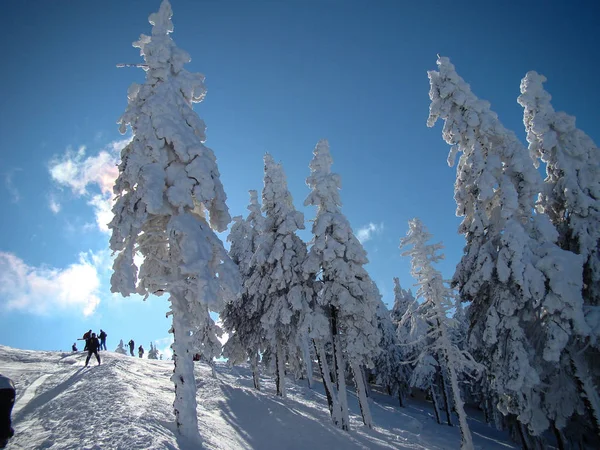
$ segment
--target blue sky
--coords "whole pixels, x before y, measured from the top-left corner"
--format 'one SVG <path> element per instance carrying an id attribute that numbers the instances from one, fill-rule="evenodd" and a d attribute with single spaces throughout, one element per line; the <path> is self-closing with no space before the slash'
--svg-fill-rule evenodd
<path id="1" fill-rule="evenodd" d="M 392 278 L 397 275 L 405 288 L 413 284 L 407 259 L 400 256 L 398 241 L 406 232 L 408 220 L 417 215 L 446 246 L 446 260 L 439 267 L 450 278 L 461 255 L 464 239 L 458 235 L 453 192 L 455 169 L 446 165 L 448 147 L 441 138 L 441 127 L 426 128 L 429 101 L 427 71 L 435 68 L 436 54 L 449 56 L 478 97 L 489 100 L 505 125 L 524 139 L 521 107 L 516 103 L 520 80 L 529 69 L 546 75 L 555 108 L 576 116 L 578 125 L 598 143 L 600 91 L 595 83 L 600 67 L 597 28 L 600 6 L 595 2 L 517 2 L 283 1 L 173 1 L 174 41 L 193 56 L 187 70 L 206 74 L 207 99 L 194 108 L 207 124 L 207 144 L 215 151 L 232 215 L 245 214 L 249 189 L 262 189 L 262 155 L 267 151 L 283 164 L 297 209 L 305 212 L 308 230 L 315 210 L 301 207 L 308 191 L 304 183 L 313 148 L 319 138 L 329 138 L 335 171 L 342 175 L 344 212 L 363 240 L 371 262 L 368 268 L 388 303 L 392 300 Z M 109 293 L 110 259 L 107 234 L 98 224 L 105 222 L 114 166 L 123 137 L 118 133 L 116 121 L 125 109 L 127 86 L 144 80 L 142 69 L 116 68 L 116 64 L 142 61 L 132 44 L 141 34 L 150 32 L 147 16 L 159 8 L 159 0 L 88 2 L 8 1 L 8 15 L 0 34 L 4 47 L 3 75 L 0 87 L 0 209 L 5 217 L 0 222 L 0 344 L 33 349 L 66 349 L 89 328 L 107 330 L 110 350 L 122 339 L 144 344 L 159 340 L 159 349 L 168 346 L 166 298 L 123 298 Z"/>

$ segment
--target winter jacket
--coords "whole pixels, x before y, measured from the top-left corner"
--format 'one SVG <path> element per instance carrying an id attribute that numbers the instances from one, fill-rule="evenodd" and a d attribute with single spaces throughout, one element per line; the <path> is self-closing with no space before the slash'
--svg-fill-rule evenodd
<path id="1" fill-rule="evenodd" d="M 100 342 L 99 342 L 98 338 L 93 338 L 93 337 L 87 340 L 87 348 L 88 352 L 94 352 L 99 350 L 100 346 Z"/>

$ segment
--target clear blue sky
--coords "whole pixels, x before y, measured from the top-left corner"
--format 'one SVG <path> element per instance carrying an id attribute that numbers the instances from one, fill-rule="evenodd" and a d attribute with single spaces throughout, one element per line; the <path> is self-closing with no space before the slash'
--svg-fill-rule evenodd
<path id="1" fill-rule="evenodd" d="M 600 12 L 597 2 L 330 1 L 195 1 L 173 0 L 174 41 L 193 56 L 187 70 L 205 73 L 208 92 L 206 100 L 194 108 L 207 123 L 207 144 L 215 151 L 232 215 L 246 214 L 247 189 L 262 189 L 262 156 L 266 150 L 283 163 L 296 207 L 305 212 L 308 230 L 315 211 L 301 207 L 308 191 L 304 183 L 313 148 L 319 138 L 329 138 L 335 171 L 342 175 L 344 211 L 356 232 L 372 223 L 374 230 L 364 244 L 371 261 L 368 268 L 388 303 L 392 300 L 392 277 L 399 276 L 404 287 L 412 286 L 408 261 L 399 255 L 398 239 L 406 233 L 408 219 L 418 215 L 438 240 L 445 242 L 447 259 L 440 267 L 448 278 L 461 255 L 464 239 L 458 235 L 453 192 L 455 169 L 446 165 L 448 147 L 441 138 L 441 127 L 426 128 L 429 101 L 427 71 L 435 68 L 436 53 L 449 57 L 479 97 L 489 100 L 503 122 L 524 140 L 521 107 L 516 103 L 520 80 L 529 69 L 545 74 L 555 108 L 576 116 L 578 125 L 599 143 L 598 121 L 600 56 L 597 22 Z M 4 3 L 5 19 L 0 35 L 4 45 L 0 96 L 0 194 L 0 344 L 33 349 L 66 349 L 89 328 L 107 330 L 110 350 L 121 338 L 148 345 L 151 340 L 168 338 L 167 298 L 125 299 L 109 293 L 110 259 L 107 234 L 96 225 L 97 208 L 105 203 L 114 155 L 113 142 L 122 139 L 115 122 L 125 109 L 128 85 L 144 80 L 142 69 L 116 68 L 115 64 L 141 62 L 138 51 L 130 46 L 143 33 L 150 34 L 147 16 L 159 8 L 159 0 L 85 2 L 10 0 Z M 84 315 L 90 298 L 100 301 L 92 314 Z"/>

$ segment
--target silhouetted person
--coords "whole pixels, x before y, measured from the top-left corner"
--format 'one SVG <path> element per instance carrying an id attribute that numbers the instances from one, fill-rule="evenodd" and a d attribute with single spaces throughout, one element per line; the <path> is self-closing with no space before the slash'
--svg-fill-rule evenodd
<path id="1" fill-rule="evenodd" d="M 144 353 L 144 350 L 142 345 L 140 345 L 138 349 L 139 358 L 142 358 Z"/>
<path id="2" fill-rule="evenodd" d="M 130 354 L 132 356 L 134 356 L 134 349 L 135 345 L 133 339 L 129 341 L 128 346 L 129 344 Z"/>
<path id="3" fill-rule="evenodd" d="M 11 379 L 0 374 L 0 448 L 4 448 L 7 444 L 9 439 L 14 435 L 14 431 L 11 425 L 11 414 L 15 401 L 16 393 L 14 384 Z"/>
<path id="4" fill-rule="evenodd" d="M 100 342 L 100 349 L 104 349 L 105 351 L 107 350 L 106 345 L 106 340 L 107 334 L 101 329 L 98 338 L 99 336 Z"/>
<path id="5" fill-rule="evenodd" d="M 77 352 L 78 350 L 75 342 L 72 346 L 72 350 L 73 352 Z"/>
<path id="6" fill-rule="evenodd" d="M 91 338 L 92 334 L 92 330 L 90 329 L 88 332 L 84 333 L 83 338 L 84 342 L 85 340 L 85 344 L 84 351 L 88 350 L 87 349 L 87 341 Z"/>
<path id="7" fill-rule="evenodd" d="M 99 366 L 101 362 L 98 352 L 100 345 L 100 343 L 95 333 L 92 333 L 92 337 L 88 340 L 86 344 L 88 352 L 88 355 L 85 364 L 86 368 L 92 355 L 93 354 L 95 355 Z"/>

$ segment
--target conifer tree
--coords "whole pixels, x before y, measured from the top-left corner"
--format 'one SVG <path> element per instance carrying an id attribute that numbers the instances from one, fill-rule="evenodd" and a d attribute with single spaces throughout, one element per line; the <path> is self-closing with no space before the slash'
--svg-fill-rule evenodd
<path id="1" fill-rule="evenodd" d="M 544 76 L 532 71 L 527 73 L 521 82 L 521 94 L 517 100 L 524 107 L 524 121 L 530 153 L 537 167 L 540 159 L 545 164 L 547 176 L 536 205 L 539 212 L 547 214 L 559 233 L 558 243 L 563 249 L 571 251 L 583 257 L 583 296 L 586 318 L 592 329 L 589 339 L 584 336 L 572 336 L 569 345 L 569 358 L 565 359 L 566 367 L 560 368 L 555 378 L 555 384 L 561 383 L 565 386 L 580 386 L 581 395 L 585 400 L 591 416 L 595 422 L 596 432 L 600 433 L 600 398 L 598 391 L 600 371 L 593 372 L 592 368 L 600 356 L 600 160 L 600 150 L 588 135 L 576 127 L 575 118 L 563 112 L 556 112 L 551 103 L 551 97 L 542 84 L 547 81 Z M 565 389 L 553 391 L 561 396 L 548 408 L 563 419 L 558 422 L 565 427 L 565 414 L 575 411 L 575 405 L 564 398 Z M 577 383 L 568 383 L 563 379 L 572 370 L 577 378 Z M 573 400 L 580 396 L 572 395 Z"/>
<path id="2" fill-rule="evenodd" d="M 394 277 L 394 304 L 391 311 L 391 317 L 393 322 L 397 325 L 402 319 L 402 318 L 412 304 L 416 301 L 413 295 L 411 290 L 405 290 L 401 287 L 399 279 L 400 278 Z"/>
<path id="3" fill-rule="evenodd" d="M 173 350 L 175 365 L 172 380 L 175 386 L 174 412 L 179 433 L 195 442 L 199 441 L 196 407 L 196 387 L 193 369 L 193 335 L 203 332 L 202 324 L 195 321 L 209 309 L 219 311 L 225 298 L 233 297 L 239 289 L 238 271 L 213 230 L 224 231 L 230 220 L 214 152 L 205 145 L 205 124 L 192 109 L 192 104 L 202 101 L 206 92 L 203 75 L 190 73 L 182 67 L 191 59 L 187 53 L 177 48 L 170 35 L 173 30 L 171 5 L 164 0 L 158 12 L 150 15 L 149 20 L 153 26 L 151 36 L 142 35 L 134 44 L 144 58 L 145 82 L 140 85 L 135 83 L 129 88 L 127 109 L 119 121 L 122 134 L 129 125 L 133 133 L 132 141 L 122 150 L 118 176 L 114 188 L 116 199 L 113 209 L 114 217 L 109 226 L 112 231 L 110 247 L 116 254 L 111 281 L 111 290 L 126 296 L 137 293 L 143 296 L 169 294 L 170 310 L 173 320 L 170 332 L 174 334 Z M 133 261 L 137 253 L 144 259 L 139 269 Z"/>
<path id="4" fill-rule="evenodd" d="M 448 162 L 451 166 L 460 152 L 455 189 L 458 215 L 464 217 L 458 231 L 466 236 L 466 246 L 453 280 L 463 301 L 469 301 L 470 344 L 475 356 L 488 367 L 493 390 L 498 394 L 498 406 L 504 415 L 513 414 L 536 435 L 548 428 L 549 422 L 540 405 L 542 383 L 549 367 L 558 363 L 571 334 L 586 335 L 589 331 L 582 310 L 581 258 L 562 249 L 556 244 L 558 233 L 544 214 L 533 214 L 535 197 L 541 187 L 541 180 L 523 146 L 512 132 L 505 129 L 488 103 L 478 99 L 459 75 L 447 57 L 440 57 L 437 62 L 439 71 L 429 71 L 431 104 L 428 126 L 433 126 L 438 119 L 444 120 L 443 137 L 451 146 Z"/>
<path id="5" fill-rule="evenodd" d="M 418 296 L 424 299 L 423 307 L 428 311 L 424 317 L 428 323 L 430 330 L 428 336 L 430 342 L 421 353 L 426 356 L 436 355 L 442 370 L 441 375 L 442 379 L 447 371 L 455 407 L 459 420 L 462 438 L 461 449 L 469 450 L 473 448 L 472 436 L 466 419 L 466 415 L 458 381 L 459 374 L 478 369 L 478 366 L 468 352 L 460 349 L 453 341 L 451 328 L 455 325 L 448 317 L 450 309 L 454 306 L 451 289 L 446 286 L 440 272 L 434 268 L 433 264 L 444 258 L 438 251 L 444 247 L 440 244 L 427 244 L 431 236 L 419 219 L 415 218 L 409 222 L 409 230 L 406 237 L 401 240 L 400 248 L 408 249 L 402 254 L 411 257 L 411 273 L 418 283 L 419 287 Z"/>
<path id="6" fill-rule="evenodd" d="M 373 287 L 373 283 L 363 266 L 368 262 L 366 253 L 353 232 L 347 219 L 341 211 L 340 188 L 340 175 L 331 172 L 332 159 L 327 140 L 320 140 L 314 150 L 314 157 L 310 164 L 311 173 L 306 182 L 312 191 L 305 201 L 305 206 L 312 205 L 317 207 L 317 215 L 313 224 L 313 242 L 304 268 L 306 275 L 319 276 L 320 290 L 317 300 L 329 319 L 337 386 L 337 393 L 330 393 L 333 401 L 331 410 L 334 423 L 344 429 L 349 429 L 348 405 L 345 382 L 346 364 L 350 366 L 356 384 L 364 425 L 372 428 L 372 420 L 366 395 L 366 387 L 361 366 L 372 367 L 372 359 L 379 351 L 380 334 L 377 325 L 377 310 L 378 298 Z"/>
<path id="7" fill-rule="evenodd" d="M 287 358 L 294 363 L 301 358 L 300 351 L 297 345 L 299 331 L 310 313 L 309 306 L 311 287 L 306 284 L 302 270 L 302 264 L 306 257 L 306 244 L 294 233 L 300 229 L 304 229 L 304 215 L 294 209 L 292 198 L 287 188 L 287 181 L 281 165 L 276 163 L 268 152 L 264 158 L 265 167 L 264 186 L 262 196 L 265 217 L 258 238 L 258 246 L 251 260 L 252 272 L 244 284 L 250 298 L 260 299 L 259 309 L 265 348 L 275 359 L 277 388 L 277 395 L 285 397 L 285 365 Z"/>

